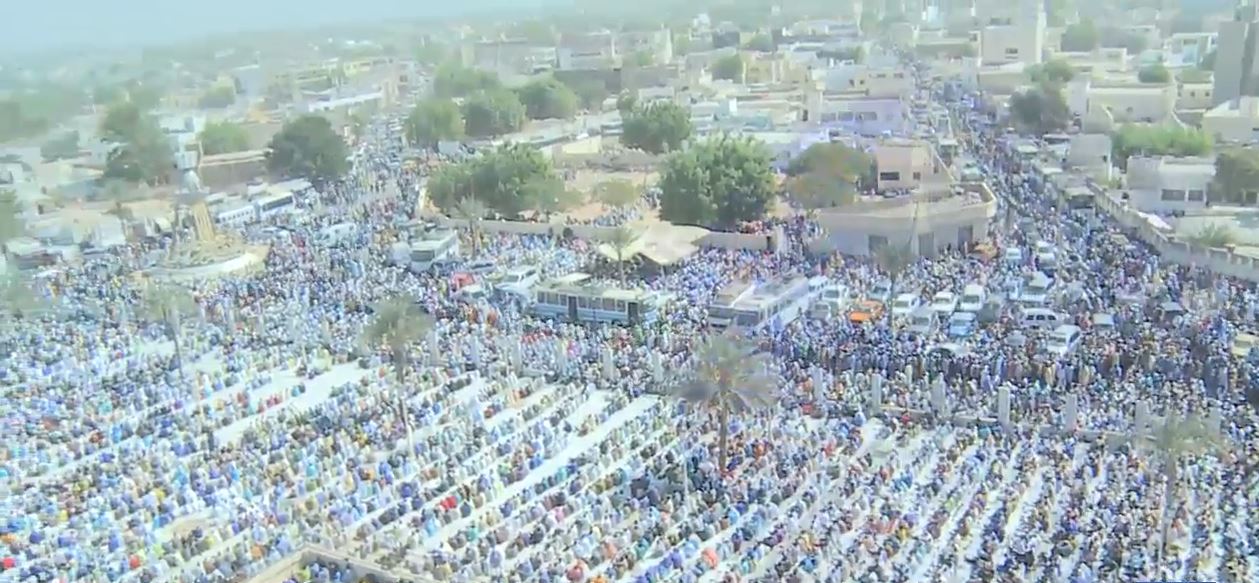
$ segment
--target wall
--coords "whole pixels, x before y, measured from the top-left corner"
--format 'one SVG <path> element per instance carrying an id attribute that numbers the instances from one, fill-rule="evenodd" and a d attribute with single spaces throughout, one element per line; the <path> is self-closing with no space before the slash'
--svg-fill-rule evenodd
<path id="1" fill-rule="evenodd" d="M 812 252 L 839 252 L 855 255 L 870 255 L 870 236 L 884 237 L 893 244 L 904 244 L 907 240 L 915 253 L 929 255 L 937 250 L 957 243 L 969 228 L 969 242 L 987 239 L 989 222 L 996 213 L 996 201 L 988 187 L 981 183 L 969 183 L 962 185 L 966 190 L 978 194 L 983 201 L 963 206 L 938 206 L 931 203 L 940 200 L 941 195 L 924 195 L 908 198 L 863 202 L 831 212 L 820 211 L 816 220 L 828 234 L 809 243 Z M 916 200 L 923 205 L 915 223 L 913 210 L 908 208 L 902 213 L 887 213 L 888 209 L 911 206 Z"/>
<path id="2" fill-rule="evenodd" d="M 1176 104 L 1176 109 L 1209 109 L 1213 104 L 1213 93 L 1212 84 L 1208 83 L 1180 83 L 1178 90 L 1178 94 Z"/>
<path id="3" fill-rule="evenodd" d="M 1113 191 L 1097 194 L 1095 200 L 1098 207 L 1112 216 L 1116 221 L 1135 232 L 1136 236 L 1150 245 L 1158 252 L 1162 260 L 1205 268 L 1223 274 L 1259 283 L 1259 258 L 1237 254 L 1225 249 L 1210 249 L 1178 240 L 1173 236 L 1154 228 L 1132 207 L 1117 199 Z"/>
<path id="4" fill-rule="evenodd" d="M 571 229 L 573 236 L 578 239 L 602 241 L 608 239 L 616 228 L 587 225 L 566 225 L 558 223 L 541 223 L 521 221 L 497 221 L 485 220 L 480 223 L 480 227 L 484 232 L 497 233 L 546 235 L 554 236 L 562 234 L 565 229 Z M 755 234 L 711 231 L 695 242 L 696 246 L 740 250 L 760 251 L 771 250 L 777 243 L 776 239 L 765 234 Z M 466 227 L 467 221 L 460 219 L 444 219 L 444 224 L 458 228 Z"/>

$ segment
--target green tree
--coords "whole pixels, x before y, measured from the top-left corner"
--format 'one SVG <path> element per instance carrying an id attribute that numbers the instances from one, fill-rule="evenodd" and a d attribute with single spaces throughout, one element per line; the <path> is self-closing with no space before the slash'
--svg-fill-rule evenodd
<path id="1" fill-rule="evenodd" d="M 761 33 L 754 36 L 744 43 L 743 48 L 754 51 L 763 52 L 771 52 L 775 50 L 775 44 L 773 39 L 770 35 Z"/>
<path id="2" fill-rule="evenodd" d="M 675 56 L 684 56 L 690 53 L 692 48 L 692 42 L 690 34 L 686 32 L 675 32 L 672 37 L 673 51 Z"/>
<path id="3" fill-rule="evenodd" d="M 621 225 L 616 227 L 608 234 L 606 242 L 611 250 L 617 264 L 619 275 L 619 280 L 622 286 L 626 285 L 625 263 L 633 256 L 632 252 L 641 238 L 641 232 L 626 225 Z"/>
<path id="4" fill-rule="evenodd" d="M 525 144 L 507 144 L 473 158 L 440 167 L 429 179 L 428 188 L 430 198 L 435 206 L 450 215 L 461 200 L 474 196 L 501 216 L 510 217 L 518 216 L 524 211 L 536 208 L 525 192 L 527 185 L 533 185 L 538 181 L 554 180 L 554 173 L 550 163 L 537 149 Z"/>
<path id="5" fill-rule="evenodd" d="M 841 143 L 831 142 L 822 142 L 811 145 L 789 163 L 785 173 L 791 176 L 799 176 L 812 173 L 817 173 L 834 176 L 856 188 L 873 185 L 874 159 L 864 151 Z"/>
<path id="6" fill-rule="evenodd" d="M 1042 64 L 1028 67 L 1027 71 L 1032 82 L 1040 84 L 1047 81 L 1053 83 L 1064 84 L 1070 81 L 1074 78 L 1075 72 L 1071 65 L 1066 61 L 1062 59 L 1054 59 Z"/>
<path id="7" fill-rule="evenodd" d="M 624 119 L 636 111 L 638 104 L 637 96 L 631 91 L 627 90 L 618 95 L 616 107 Z"/>
<path id="8" fill-rule="evenodd" d="M 520 192 L 520 196 L 526 208 L 533 211 L 538 215 L 549 218 L 552 214 L 566 212 L 584 204 L 585 198 L 581 192 L 572 189 L 568 189 L 562 179 L 554 176 L 541 176 L 526 182 Z"/>
<path id="9" fill-rule="evenodd" d="M 553 77 L 546 78 L 532 81 L 518 90 L 519 101 L 525 106 L 525 111 L 528 118 L 533 119 L 571 118 L 576 114 L 578 107 L 578 97 L 574 91 Z"/>
<path id="10" fill-rule="evenodd" d="M 662 218 L 674 223 L 708 225 L 731 227 L 740 222 L 763 218 L 776 193 L 769 152 L 761 143 L 750 139 L 724 136 L 699 143 L 684 151 L 676 153 L 668 159 L 662 172 L 660 212 Z"/>
<path id="11" fill-rule="evenodd" d="M 249 138 L 248 134 L 243 126 L 230 122 L 209 122 L 205 127 L 199 137 L 204 155 L 213 155 L 245 151 L 249 149 Z"/>
<path id="12" fill-rule="evenodd" d="M 852 183 L 847 182 L 832 174 L 824 172 L 809 172 L 790 179 L 786 185 L 786 191 L 792 200 L 811 213 L 817 210 L 850 204 L 856 201 L 857 193 Z"/>
<path id="13" fill-rule="evenodd" d="M 229 107 L 236 102 L 236 94 L 235 87 L 227 85 L 219 85 L 208 90 L 199 98 L 198 106 L 204 109 L 221 109 Z"/>
<path id="14" fill-rule="evenodd" d="M 439 142 L 460 139 L 464 134 L 464 121 L 459 106 L 449 99 L 439 98 L 431 98 L 418 102 L 406 119 L 405 131 L 408 141 L 413 145 L 430 149 L 436 147 Z"/>
<path id="15" fill-rule="evenodd" d="M 1186 460 L 1209 455 L 1220 455 L 1227 450 L 1226 442 L 1218 427 L 1202 415 L 1192 414 L 1182 417 L 1170 414 L 1164 418 L 1163 424 L 1153 428 L 1152 436 L 1139 438 L 1136 442 L 1137 448 L 1145 451 L 1155 460 L 1161 471 L 1163 481 L 1162 512 L 1160 523 L 1160 558 L 1165 565 L 1174 563 L 1167 552 L 1170 525 L 1174 509 L 1176 487 L 1179 483 L 1183 465 Z"/>
<path id="16" fill-rule="evenodd" d="M 432 83 L 434 95 L 443 98 L 465 97 L 482 91 L 486 91 L 502 88 L 498 77 L 492 73 L 465 68 L 453 63 L 448 63 L 439 67 L 435 73 Z"/>
<path id="17" fill-rule="evenodd" d="M 1212 197 L 1217 200 L 1239 203 L 1245 202 L 1247 192 L 1259 192 L 1259 148 L 1251 147 L 1247 148 L 1234 148 L 1226 149 L 1218 153 L 1215 163 L 1216 172 L 1211 185 Z"/>
<path id="18" fill-rule="evenodd" d="M 1210 136 L 1198 129 L 1166 125 L 1138 124 L 1124 124 L 1112 135 L 1112 159 L 1119 168 L 1125 168 L 1129 157 L 1136 155 L 1158 156 L 1167 155 L 1180 157 L 1205 155 L 1211 152 L 1213 144 Z"/>
<path id="19" fill-rule="evenodd" d="M 624 67 L 637 68 L 648 67 L 654 64 L 654 57 L 651 52 L 644 50 L 640 50 L 632 53 L 625 57 L 624 62 Z"/>
<path id="20" fill-rule="evenodd" d="M 473 137 L 494 137 L 516 132 L 524 125 L 526 114 L 525 107 L 512 91 L 501 89 L 478 92 L 464 101 L 462 109 L 466 135 Z"/>
<path id="21" fill-rule="evenodd" d="M 363 332 L 362 340 L 367 346 L 387 348 L 392 358 L 397 386 L 394 398 L 395 407 L 407 434 L 408 455 L 412 455 L 414 447 L 408 407 L 406 401 L 406 379 L 410 364 L 412 348 L 436 326 L 431 317 L 421 312 L 414 298 L 406 296 L 399 296 L 379 302 L 374 306 L 372 320 Z"/>
<path id="22" fill-rule="evenodd" d="M 100 126 L 100 132 L 103 139 L 116 142 L 131 142 L 148 124 L 148 116 L 134 103 L 126 101 L 115 103 L 108 108 Z"/>
<path id="23" fill-rule="evenodd" d="M 674 390 L 677 396 L 687 401 L 715 410 L 718 419 L 718 464 L 723 476 L 729 469 L 729 433 L 731 416 L 735 414 L 749 414 L 773 408 L 777 402 L 777 382 L 769 372 L 773 366 L 768 354 L 757 351 L 754 345 L 733 330 L 724 334 L 708 336 L 701 341 L 694 354 L 695 372 Z"/>
<path id="24" fill-rule="evenodd" d="M 344 140 L 335 132 L 327 119 L 318 115 L 303 115 L 287 123 L 271 140 L 267 157 L 267 164 L 269 171 L 279 176 L 307 178 L 317 185 L 329 183 L 339 178 L 349 170 L 348 151 Z"/>
<path id="25" fill-rule="evenodd" d="M 713 65 L 711 73 L 713 78 L 733 81 L 739 83 L 744 82 L 746 69 L 743 57 L 739 54 L 733 54 L 718 59 Z"/>
<path id="26" fill-rule="evenodd" d="M 692 130 L 689 111 L 678 105 L 670 102 L 654 102 L 644 107 L 637 107 L 627 116 L 623 116 L 621 143 L 627 147 L 657 154 L 677 150 L 691 136 Z"/>
<path id="27" fill-rule="evenodd" d="M 1072 52 L 1085 52 L 1095 50 L 1099 45 L 1100 37 L 1095 25 L 1090 19 L 1085 19 L 1079 22 L 1070 25 L 1064 30 L 1061 40 L 1061 47 L 1063 51 Z"/>
<path id="28" fill-rule="evenodd" d="M 602 79 L 584 77 L 571 79 L 564 82 L 577 97 L 582 108 L 591 111 L 601 111 L 604 103 L 609 94 L 606 82 Z"/>
<path id="29" fill-rule="evenodd" d="M 1168 84 L 1171 80 L 1171 72 L 1161 63 L 1157 63 L 1141 68 L 1138 73 L 1138 80 L 1143 83 L 1160 84 Z"/>
<path id="30" fill-rule="evenodd" d="M 152 118 L 146 115 L 141 120 L 137 127 L 130 130 L 132 133 L 126 141 L 118 145 L 108 154 L 103 177 L 107 179 L 117 179 L 135 183 L 162 184 L 168 181 L 174 168 L 172 154 L 165 135 Z"/>
<path id="31" fill-rule="evenodd" d="M 74 158 L 78 157 L 80 150 L 79 142 L 80 138 L 78 131 L 71 131 L 62 134 L 49 140 L 42 145 L 40 149 L 41 157 L 46 161 L 51 161 Z"/>
<path id="32" fill-rule="evenodd" d="M 1148 43 L 1145 36 L 1136 33 L 1114 28 L 1108 28 L 1099 35 L 1099 41 L 1101 46 L 1109 48 L 1123 48 L 1131 55 L 1136 55 L 1144 51 L 1147 47 Z"/>
<path id="33" fill-rule="evenodd" d="M 631 206 L 637 202 L 641 196 L 639 189 L 632 182 L 622 179 L 616 179 L 601 182 L 594 187 L 593 194 L 595 199 L 604 205 L 615 208 L 623 208 Z"/>
<path id="34" fill-rule="evenodd" d="M 1060 86 L 1054 83 L 1044 82 L 1033 88 L 1016 93 L 1010 100 L 1010 110 L 1013 120 L 1022 130 L 1033 132 L 1040 135 L 1062 130 L 1071 122 L 1071 115 Z"/>
<path id="35" fill-rule="evenodd" d="M 185 366 L 181 336 L 184 321 L 198 311 L 195 299 L 187 289 L 169 284 L 152 283 L 144 288 L 142 298 L 142 308 L 147 318 L 162 325 L 174 345 L 176 363 L 182 377 Z"/>

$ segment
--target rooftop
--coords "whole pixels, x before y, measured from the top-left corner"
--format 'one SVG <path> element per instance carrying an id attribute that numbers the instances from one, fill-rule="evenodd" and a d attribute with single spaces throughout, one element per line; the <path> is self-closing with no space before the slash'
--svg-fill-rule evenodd
<path id="1" fill-rule="evenodd" d="M 1208 111 L 1204 116 L 1216 117 L 1259 118 L 1259 97 L 1251 96 L 1244 96 L 1223 103 Z"/>

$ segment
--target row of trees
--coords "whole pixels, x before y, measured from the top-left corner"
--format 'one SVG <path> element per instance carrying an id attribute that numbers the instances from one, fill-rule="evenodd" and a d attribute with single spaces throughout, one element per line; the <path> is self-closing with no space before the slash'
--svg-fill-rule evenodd
<path id="1" fill-rule="evenodd" d="M 1146 155 L 1199 156 L 1209 154 L 1212 148 L 1212 140 L 1210 136 L 1198 129 L 1167 125 L 1137 124 L 1124 124 L 1112 136 L 1112 160 L 1118 167 L 1125 168 L 1128 158 L 1134 155 Z"/>
<path id="2" fill-rule="evenodd" d="M 546 215 L 568 208 L 581 199 L 581 195 L 566 189 L 563 181 L 557 177 L 549 161 L 535 148 L 522 144 L 508 144 L 465 161 L 440 167 L 428 180 L 428 193 L 433 204 L 444 211 L 452 214 L 465 200 L 475 199 L 485 206 L 486 210 L 505 217 L 517 217 L 528 211 Z"/>

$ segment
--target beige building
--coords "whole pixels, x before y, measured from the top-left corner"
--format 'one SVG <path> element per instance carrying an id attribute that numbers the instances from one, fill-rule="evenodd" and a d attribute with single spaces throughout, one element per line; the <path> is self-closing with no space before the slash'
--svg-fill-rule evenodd
<path id="1" fill-rule="evenodd" d="M 877 171 L 877 187 L 878 191 L 895 190 L 912 190 L 927 186 L 948 184 L 949 178 L 947 169 L 937 156 L 929 143 L 925 141 L 904 139 L 887 139 L 875 146 L 874 155 Z"/>
<path id="2" fill-rule="evenodd" d="M 1179 84 L 1176 105 L 1176 110 L 1189 110 L 1210 109 L 1213 104 L 1213 83 L 1209 81 L 1203 82 L 1183 82 Z"/>
<path id="3" fill-rule="evenodd" d="M 987 239 L 989 222 L 996 215 L 996 201 L 990 189 L 984 183 L 965 183 L 956 189 L 938 193 L 888 199 L 873 199 L 842 207 L 820 210 L 816 219 L 825 232 L 825 236 L 812 244 L 815 250 L 837 251 L 855 255 L 868 255 L 887 245 L 910 245 L 912 252 L 929 257 L 945 247 L 966 245 Z"/>
<path id="4" fill-rule="evenodd" d="M 1075 115 L 1086 117 L 1098 110 L 1108 111 L 1115 122 L 1142 122 L 1159 123 L 1171 118 L 1176 108 L 1178 89 L 1177 84 L 1112 84 L 1098 85 L 1087 79 L 1077 79 L 1068 83 L 1065 93 L 1070 110 Z"/>
<path id="5" fill-rule="evenodd" d="M 1210 186 L 1215 174 L 1214 160 L 1210 158 L 1187 157 L 1183 158 L 1169 157 L 1136 157 L 1128 159 L 1126 176 L 1128 203 L 1139 211 L 1163 213 L 1201 208 L 1205 207 Z"/>
<path id="6" fill-rule="evenodd" d="M 1222 103 L 1203 114 L 1201 122 L 1202 130 L 1213 137 L 1217 142 L 1248 143 L 1259 141 L 1259 97 L 1245 96 Z"/>

